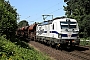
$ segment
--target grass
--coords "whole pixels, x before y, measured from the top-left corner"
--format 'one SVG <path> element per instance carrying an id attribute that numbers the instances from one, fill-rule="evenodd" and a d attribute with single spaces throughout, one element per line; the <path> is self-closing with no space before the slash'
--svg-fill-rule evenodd
<path id="1" fill-rule="evenodd" d="M 13 42 L 13 43 L 9 40 L 5 39 L 2 35 L 2 37 L 0 37 L 0 60 L 50 60 L 50 58 L 46 56 L 42 53 L 37 51 L 32 47 L 29 47 L 27 43 L 18 41 L 17 42 Z M 19 45 L 19 43 L 20 43 L 20 44 Z"/>

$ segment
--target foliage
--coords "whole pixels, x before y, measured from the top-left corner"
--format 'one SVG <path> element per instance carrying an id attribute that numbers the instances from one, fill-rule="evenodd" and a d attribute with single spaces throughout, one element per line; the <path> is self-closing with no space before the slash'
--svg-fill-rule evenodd
<path id="1" fill-rule="evenodd" d="M 18 23 L 18 28 L 24 27 L 25 26 L 29 26 L 28 22 L 25 20 L 23 20 Z"/>
<path id="2" fill-rule="evenodd" d="M 64 0 L 65 3 L 66 1 L 67 6 L 64 6 L 64 10 L 66 11 L 66 15 L 67 17 L 76 19 L 78 21 L 80 30 L 80 34 L 83 34 L 79 36 L 83 37 L 86 38 L 86 37 L 90 37 L 90 30 L 89 32 L 90 28 L 90 23 L 89 25 L 90 19 L 90 0 Z"/>
<path id="3" fill-rule="evenodd" d="M 7 39 L 8 39 L 13 36 L 15 35 L 15 31 L 17 27 L 17 14 L 16 10 L 18 9 L 14 9 L 14 7 L 10 5 L 9 1 L 0 0 L 0 33 L 3 34 L 1 35 L 6 34 Z"/>
<path id="4" fill-rule="evenodd" d="M 10 40 L 6 40 L 3 36 L 2 37 L 0 37 L 0 58 L 1 60 L 49 60 L 50 59 L 41 53 L 35 50 L 34 50 L 34 48 L 28 46 L 28 45 L 23 44 L 23 46 L 25 45 L 26 46 L 26 48 L 20 46 L 20 45 L 16 45 L 16 43 L 18 43 L 18 42 L 12 43 Z M 20 43 L 20 42 L 19 43 Z"/>
<path id="5" fill-rule="evenodd" d="M 90 46 L 90 37 L 88 38 L 83 38 L 79 39 L 82 41 L 80 41 L 80 45 L 85 46 Z"/>

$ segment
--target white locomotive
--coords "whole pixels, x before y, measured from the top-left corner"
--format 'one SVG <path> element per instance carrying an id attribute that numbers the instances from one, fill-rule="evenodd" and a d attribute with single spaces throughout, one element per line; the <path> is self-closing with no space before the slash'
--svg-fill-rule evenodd
<path id="1" fill-rule="evenodd" d="M 46 42 L 47 44 L 54 45 L 59 47 L 62 46 L 60 47 L 65 46 L 70 46 L 71 47 L 72 46 L 79 45 L 80 41 L 78 34 L 79 33 L 79 29 L 77 21 L 74 19 L 59 17 L 55 18 L 53 20 L 43 21 L 42 23 L 38 24 L 37 23 L 36 32 L 36 39 L 39 41 Z"/>

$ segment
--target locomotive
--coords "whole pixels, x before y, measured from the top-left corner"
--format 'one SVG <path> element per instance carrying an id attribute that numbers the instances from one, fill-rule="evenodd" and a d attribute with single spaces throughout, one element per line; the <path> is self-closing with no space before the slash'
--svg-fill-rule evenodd
<path id="1" fill-rule="evenodd" d="M 36 26 L 36 40 L 41 40 L 39 41 L 45 42 L 50 45 L 55 45 L 57 47 L 62 47 L 66 46 L 67 47 L 71 47 L 77 45 L 79 45 L 80 41 L 78 33 L 79 33 L 79 29 L 77 21 L 75 19 L 65 18 L 59 17 L 57 17 L 52 20 L 45 21 L 41 23 Z"/>
<path id="2" fill-rule="evenodd" d="M 62 47 L 60 48 L 65 47 L 71 47 L 69 48 L 76 46 L 76 45 L 79 46 L 80 41 L 79 37 L 78 33 L 79 35 L 79 29 L 77 21 L 74 19 L 62 17 L 57 17 L 51 20 L 44 21 L 40 23 L 34 23 L 34 24 L 29 26 L 27 32 L 28 32 L 27 37 L 32 40 L 43 42 L 49 44 L 51 46 L 56 46 L 56 48 Z"/>

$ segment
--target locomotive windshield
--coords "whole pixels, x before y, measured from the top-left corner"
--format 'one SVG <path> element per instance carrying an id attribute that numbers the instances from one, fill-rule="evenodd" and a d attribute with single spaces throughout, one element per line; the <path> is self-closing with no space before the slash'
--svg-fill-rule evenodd
<path id="1" fill-rule="evenodd" d="M 61 28 L 62 29 L 67 29 L 67 28 L 71 29 L 76 28 L 76 22 L 69 22 L 71 23 L 65 22 L 60 22 Z"/>

